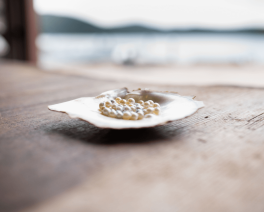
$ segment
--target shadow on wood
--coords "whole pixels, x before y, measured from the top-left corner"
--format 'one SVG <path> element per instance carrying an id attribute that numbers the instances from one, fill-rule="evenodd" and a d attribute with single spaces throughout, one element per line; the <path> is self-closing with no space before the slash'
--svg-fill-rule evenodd
<path id="1" fill-rule="evenodd" d="M 95 144 L 109 145 L 118 144 L 133 143 L 137 144 L 150 142 L 153 143 L 161 141 L 168 140 L 173 137 L 174 139 L 181 134 L 181 128 L 177 129 L 173 124 L 167 124 L 165 128 L 165 126 L 161 126 L 152 128 L 134 129 L 117 130 L 111 129 L 101 129 L 94 126 L 86 122 L 79 120 L 70 120 L 66 122 L 57 123 L 47 126 L 45 126 L 44 130 L 49 133 L 54 133 L 58 134 L 84 142 Z"/>

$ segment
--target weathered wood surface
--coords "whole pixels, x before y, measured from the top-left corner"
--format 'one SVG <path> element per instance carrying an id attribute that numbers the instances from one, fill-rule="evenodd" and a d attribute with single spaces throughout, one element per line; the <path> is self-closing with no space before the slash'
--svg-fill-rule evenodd
<path id="1" fill-rule="evenodd" d="M 215 211 L 264 211 L 264 89 L 258 88 L 223 86 L 185 86 L 139 83 L 129 83 L 111 80 L 100 80 L 42 72 L 34 68 L 21 64 L 11 64 L 1 63 L 0 68 L 0 211 L 68 212 L 90 211 L 99 212 L 136 212 Z M 176 91 L 184 95 L 196 95 L 198 100 L 203 100 L 206 106 L 191 117 L 152 129 L 132 130 L 107 130 L 99 129 L 85 122 L 71 119 L 65 114 L 52 112 L 47 109 L 47 105 L 61 102 L 84 96 L 94 96 L 106 90 L 125 86 L 129 88 L 147 87 L 155 89 Z"/>
<path id="2" fill-rule="evenodd" d="M 51 72 L 67 74 L 78 76 L 82 76 L 102 80 L 124 81 L 132 83 L 143 83 L 148 82 L 149 84 L 162 85 L 172 85 L 170 86 L 181 85 L 212 86 L 219 85 L 236 86 L 259 87 L 264 87 L 264 65 L 245 65 L 241 66 L 237 65 L 184 65 L 171 65 L 166 67 L 162 66 L 124 66 L 117 66 L 112 64 L 98 65 L 89 65 L 85 64 L 81 65 L 75 65 L 50 64 L 49 66 L 45 65 L 41 66 L 46 70 L 50 70 Z"/>

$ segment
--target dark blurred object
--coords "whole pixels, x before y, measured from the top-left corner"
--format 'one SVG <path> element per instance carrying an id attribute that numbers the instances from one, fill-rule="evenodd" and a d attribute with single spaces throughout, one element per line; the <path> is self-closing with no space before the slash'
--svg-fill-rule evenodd
<path id="1" fill-rule="evenodd" d="M 6 29 L 6 25 L 4 15 L 4 4 L 3 0 L 0 0 L 0 57 L 4 56 L 5 55 L 6 55 L 9 50 L 9 47 L 6 41 L 1 34 L 3 34 L 4 33 Z"/>
<path id="2" fill-rule="evenodd" d="M 6 24 L 6 29 L 3 35 L 7 41 L 10 47 L 9 51 L 4 58 L 16 60 L 22 60 L 31 62 L 35 63 L 37 59 L 36 54 L 35 37 L 36 39 L 37 30 L 34 10 L 33 7 L 33 0 L 3 0 L 4 6 L 3 4 L 4 10 L 4 17 Z"/>
<path id="3" fill-rule="evenodd" d="M 2 34 L 6 29 L 6 27 L 4 17 L 3 11 L 4 9 L 4 4 L 3 0 L 0 0 L 0 34 Z"/>

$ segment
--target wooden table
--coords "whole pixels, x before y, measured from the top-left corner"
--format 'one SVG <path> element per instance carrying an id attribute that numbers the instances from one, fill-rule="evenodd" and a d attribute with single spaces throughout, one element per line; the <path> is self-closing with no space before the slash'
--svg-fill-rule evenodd
<path id="1" fill-rule="evenodd" d="M 264 211 L 264 87 L 255 87 L 212 85 L 180 85 L 166 82 L 157 84 L 150 81 L 116 80 L 112 78 L 81 77 L 80 75 L 45 72 L 27 64 L 0 62 L 0 211 L 53 212 L 154 212 L 199 211 L 203 212 L 220 211 Z M 86 96 L 95 96 L 106 90 L 123 87 L 131 88 L 146 87 L 153 89 L 176 91 L 183 95 L 195 95 L 197 99 L 203 101 L 207 106 L 186 119 L 151 129 L 131 130 L 112 130 L 100 129 L 82 121 L 71 119 L 65 114 L 52 112 L 47 109 L 48 105 Z M 261 70 L 255 78 L 261 77 Z"/>

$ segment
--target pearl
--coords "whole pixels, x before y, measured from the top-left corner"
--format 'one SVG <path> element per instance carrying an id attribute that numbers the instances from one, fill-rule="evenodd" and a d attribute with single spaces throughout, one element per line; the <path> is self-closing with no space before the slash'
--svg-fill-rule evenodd
<path id="1" fill-rule="evenodd" d="M 102 102 L 100 104 L 99 102 L 99 107 L 100 109 L 106 105 L 104 104 L 106 103 Z"/>
<path id="2" fill-rule="evenodd" d="M 145 115 L 145 118 L 153 118 L 155 116 L 152 114 L 149 114 Z"/>
<path id="3" fill-rule="evenodd" d="M 150 104 L 151 105 L 155 104 L 154 103 L 152 100 L 148 100 L 148 101 Z"/>
<path id="4" fill-rule="evenodd" d="M 136 111 L 137 113 L 142 112 L 144 114 L 143 110 L 141 109 L 137 109 Z"/>
<path id="5" fill-rule="evenodd" d="M 111 110 L 109 114 L 110 117 L 115 118 L 117 116 L 117 112 L 115 110 Z"/>
<path id="6" fill-rule="evenodd" d="M 140 105 L 135 107 L 137 108 L 135 109 L 140 110 L 138 109 L 142 109 L 144 108 Z"/>
<path id="7" fill-rule="evenodd" d="M 129 104 L 134 104 L 135 102 L 136 101 L 132 98 L 129 98 L 128 100 Z"/>
<path id="8" fill-rule="evenodd" d="M 136 107 L 135 106 L 131 106 L 131 110 L 134 112 L 136 112 Z"/>
<path id="9" fill-rule="evenodd" d="M 121 105 L 125 105 L 126 104 L 126 100 L 125 99 L 121 99 L 120 102 Z"/>
<path id="10" fill-rule="evenodd" d="M 155 107 L 154 109 L 154 113 L 157 115 L 159 115 L 160 111 L 160 108 L 159 107 Z"/>
<path id="11" fill-rule="evenodd" d="M 121 99 L 122 98 L 118 97 L 114 100 L 118 103 L 120 103 Z"/>
<path id="12" fill-rule="evenodd" d="M 112 104 L 116 104 L 116 101 L 113 99 L 110 100 Z"/>
<path id="13" fill-rule="evenodd" d="M 147 108 L 146 111 L 147 109 L 147 114 L 151 114 L 155 111 L 154 110 L 153 108 Z"/>
<path id="14" fill-rule="evenodd" d="M 123 107 L 123 110 L 126 111 L 130 111 L 132 109 L 130 107 L 126 105 L 126 106 Z"/>
<path id="15" fill-rule="evenodd" d="M 117 113 L 116 118 L 121 119 L 123 118 L 123 113 L 119 110 L 115 113 Z"/>
<path id="16" fill-rule="evenodd" d="M 123 119 L 128 120 L 131 118 L 131 113 L 129 111 L 125 111 L 123 114 Z"/>
<path id="17" fill-rule="evenodd" d="M 118 105 L 116 108 L 116 110 L 118 110 L 122 111 L 123 110 L 123 106 L 122 105 Z"/>
<path id="18" fill-rule="evenodd" d="M 155 103 L 154 102 L 153 107 L 159 107 L 161 106 L 157 103 Z"/>
<path id="19" fill-rule="evenodd" d="M 109 108 L 113 105 L 112 104 L 108 99 L 105 103 L 105 106 Z"/>
<path id="20" fill-rule="evenodd" d="M 112 106 L 112 109 L 117 110 L 117 106 L 118 106 L 115 102 Z"/>
<path id="21" fill-rule="evenodd" d="M 145 109 L 149 107 L 150 105 L 150 103 L 149 102 L 145 102 L 144 105 L 144 107 Z"/>
<path id="22" fill-rule="evenodd" d="M 134 104 L 126 104 L 130 107 L 134 106 Z"/>
<path id="23" fill-rule="evenodd" d="M 114 99 L 110 99 L 104 102 L 100 102 L 99 105 L 99 110 L 103 115 L 115 118 L 127 120 L 131 119 L 132 120 L 140 120 L 144 118 L 152 118 L 160 114 L 161 110 L 159 103 L 154 103 L 153 100 L 149 100 L 145 102 L 143 100 L 139 100 L 139 101 L 140 102 L 136 103 L 134 98 L 130 98 L 127 100 L 120 97 L 118 97 Z"/>
<path id="24" fill-rule="evenodd" d="M 143 111 L 139 111 L 137 114 L 138 114 L 138 119 L 143 119 L 144 118 L 144 114 Z"/>
<path id="25" fill-rule="evenodd" d="M 105 108 L 103 111 L 103 113 L 105 116 L 109 116 L 109 114 L 111 110 L 109 108 Z"/>
<path id="26" fill-rule="evenodd" d="M 143 106 L 144 105 L 144 101 L 142 100 L 141 99 L 138 103 Z"/>
<path id="27" fill-rule="evenodd" d="M 100 108 L 99 107 L 99 111 L 101 111 L 101 112 L 107 107 L 103 106 Z"/>
<path id="28" fill-rule="evenodd" d="M 137 120 L 138 118 L 138 114 L 134 112 L 131 112 L 131 120 Z"/>

